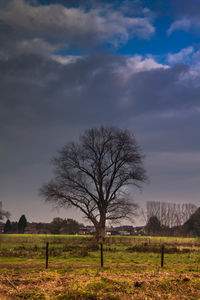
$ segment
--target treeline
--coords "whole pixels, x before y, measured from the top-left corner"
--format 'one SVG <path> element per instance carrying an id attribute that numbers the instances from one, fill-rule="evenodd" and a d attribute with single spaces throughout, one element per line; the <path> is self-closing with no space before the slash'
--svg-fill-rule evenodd
<path id="1" fill-rule="evenodd" d="M 19 220 L 19 222 L 12 222 L 8 219 L 5 224 L 4 227 L 3 232 L 6 233 L 36 233 L 63 234 L 75 234 L 79 233 L 81 224 L 80 224 L 76 221 L 72 219 L 63 219 L 58 217 L 53 219 L 53 221 L 49 223 L 41 223 L 43 222 L 37 223 L 28 223 L 26 219 L 25 215 L 22 215 Z"/>
<path id="2" fill-rule="evenodd" d="M 181 204 L 164 202 L 148 201 L 147 204 L 147 208 L 146 212 L 147 220 L 144 232 L 149 235 L 176 236 L 200 236 L 200 208 L 197 209 L 195 205 L 188 203 Z"/>
<path id="3" fill-rule="evenodd" d="M 4 233 L 24 233 L 24 231 L 27 225 L 27 221 L 25 215 L 22 215 L 19 220 L 18 222 L 10 222 L 10 220 L 8 219 L 5 224 L 4 229 Z"/>
<path id="4" fill-rule="evenodd" d="M 130 235 L 137 234 L 143 235 L 170 236 L 200 236 L 200 208 L 197 209 L 195 205 L 188 203 L 181 204 L 164 202 L 148 201 L 146 207 L 146 211 L 144 215 L 146 219 L 145 225 L 139 227 L 139 231 L 130 226 L 125 227 L 131 227 L 130 231 L 126 230 Z M 29 223 L 24 215 L 22 215 L 18 222 L 11 222 L 8 218 L 5 224 L 1 223 L 3 227 L 1 232 L 6 233 L 19 233 L 60 234 L 84 234 L 83 230 L 85 226 L 72 219 L 63 219 L 58 217 L 53 219 L 53 221 L 49 223 Z M 5 217 L 9 218 L 10 214 L 2 209 L 2 204 L 0 201 L 0 221 Z M 116 234 L 117 228 L 112 228 L 109 234 Z M 86 232 L 91 234 L 94 230 L 88 231 Z"/>
<path id="5" fill-rule="evenodd" d="M 52 222 L 48 223 L 38 223 L 36 224 L 36 228 L 38 232 L 45 232 L 45 231 L 52 234 L 77 234 L 79 233 L 81 224 L 80 224 L 76 221 L 72 219 L 64 219 L 57 217 L 55 218 L 54 218 Z"/>
<path id="6" fill-rule="evenodd" d="M 147 204 L 147 217 L 148 221 L 151 217 L 156 217 L 160 222 L 163 226 L 171 228 L 176 226 L 180 226 L 184 224 L 197 209 L 196 205 L 189 203 L 181 203 L 183 204 L 177 203 L 164 202 L 156 201 L 148 201 Z"/>

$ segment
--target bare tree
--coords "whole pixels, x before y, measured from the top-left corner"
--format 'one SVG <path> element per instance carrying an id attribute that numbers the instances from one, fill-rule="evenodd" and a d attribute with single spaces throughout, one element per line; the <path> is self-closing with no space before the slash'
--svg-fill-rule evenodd
<path id="1" fill-rule="evenodd" d="M 148 220 L 152 217 L 156 217 L 160 221 L 161 225 L 163 225 L 170 228 L 176 226 L 180 226 L 184 224 L 196 210 L 198 208 L 193 204 L 189 203 L 185 203 L 181 204 L 164 202 L 156 201 L 148 201 L 147 204 L 147 220 Z"/>
<path id="2" fill-rule="evenodd" d="M 10 217 L 10 213 L 8 211 L 4 211 L 3 208 L 2 202 L 0 200 L 0 220 L 3 220 L 5 218 L 3 217 L 9 218 Z"/>
<path id="3" fill-rule="evenodd" d="M 79 139 L 79 143 L 69 143 L 59 152 L 59 156 L 53 160 L 54 166 L 55 178 L 49 183 L 43 186 L 41 190 L 42 195 L 45 196 L 46 200 L 56 202 L 58 206 L 73 206 L 79 209 L 84 215 L 88 219 L 92 222 L 95 227 L 97 240 L 102 241 L 105 235 L 105 228 L 107 220 L 115 221 L 129 216 L 135 212 L 136 206 L 128 197 L 127 186 L 132 184 L 140 188 L 140 183 L 145 181 L 146 177 L 142 162 L 143 158 L 134 136 L 126 130 L 122 130 L 114 127 L 101 127 L 87 130 Z"/>

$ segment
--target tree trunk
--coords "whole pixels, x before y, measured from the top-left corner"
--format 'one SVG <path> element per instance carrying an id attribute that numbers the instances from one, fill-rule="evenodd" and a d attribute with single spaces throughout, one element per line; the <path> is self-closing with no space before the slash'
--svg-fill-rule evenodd
<path id="1" fill-rule="evenodd" d="M 101 243 L 104 242 L 105 238 L 105 225 L 101 225 L 99 224 L 96 228 L 96 234 L 95 236 L 97 241 Z"/>

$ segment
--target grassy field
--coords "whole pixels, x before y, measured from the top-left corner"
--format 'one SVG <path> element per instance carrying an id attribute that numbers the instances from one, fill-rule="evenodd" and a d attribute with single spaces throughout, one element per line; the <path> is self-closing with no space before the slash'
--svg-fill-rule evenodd
<path id="1" fill-rule="evenodd" d="M 27 235 L 0 235 L 0 299 L 196 299 L 200 299 L 200 240 L 190 238 L 136 237 L 107 237 L 104 246 L 104 268 L 100 268 L 100 254 L 99 247 L 90 236 L 43 235 Z M 49 267 L 45 270 L 45 250 L 46 242 L 49 242 Z M 160 249 L 163 243 L 165 247 L 164 268 L 160 267 L 161 256 Z"/>

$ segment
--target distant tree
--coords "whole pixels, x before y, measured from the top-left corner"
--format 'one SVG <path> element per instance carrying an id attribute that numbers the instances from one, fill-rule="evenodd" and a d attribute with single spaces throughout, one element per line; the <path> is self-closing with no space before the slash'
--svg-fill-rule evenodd
<path id="1" fill-rule="evenodd" d="M 11 224 L 12 228 L 11 233 L 18 233 L 18 222 L 11 222 Z"/>
<path id="2" fill-rule="evenodd" d="M 49 229 L 52 234 L 60 234 L 61 228 L 62 228 L 63 220 L 62 218 L 57 217 L 53 219 L 53 220 L 48 226 Z"/>
<path id="3" fill-rule="evenodd" d="M 39 234 L 40 233 L 45 233 L 49 232 L 49 223 L 40 223 L 42 222 L 36 224 L 36 228 Z"/>
<path id="4" fill-rule="evenodd" d="M 61 233 L 66 234 L 75 234 L 79 233 L 80 228 L 80 224 L 76 221 L 72 219 L 66 219 L 68 220 L 63 220 L 62 228 L 61 229 Z"/>
<path id="5" fill-rule="evenodd" d="M 59 233 L 66 234 L 75 234 L 79 232 L 80 226 L 78 222 L 72 219 L 64 219 L 57 217 L 58 218 L 54 218 L 52 222 L 48 224 L 48 228 L 52 234 L 61 234 Z"/>
<path id="6" fill-rule="evenodd" d="M 55 179 L 42 187 L 41 194 L 49 201 L 53 201 L 60 207 L 67 207 L 72 206 L 77 208 L 83 213 L 86 218 L 92 222 L 96 230 L 96 237 L 98 241 L 103 241 L 105 234 L 106 221 L 115 221 L 132 216 L 133 217 L 137 207 L 128 196 L 127 191 L 127 186 L 133 185 L 140 188 L 140 183 L 144 182 L 146 178 L 142 162 L 143 158 L 134 136 L 126 130 L 119 129 L 114 127 L 101 127 L 87 130 L 79 139 L 79 143 L 69 143 L 59 152 L 59 156 L 54 159 L 55 171 Z"/>
<path id="7" fill-rule="evenodd" d="M 4 227 L 4 233 L 11 233 L 12 231 L 12 226 L 10 220 L 8 219 L 5 224 Z"/>
<path id="8" fill-rule="evenodd" d="M 200 236 L 200 208 L 198 208 L 194 214 L 192 214 L 188 221 L 183 225 L 183 229 L 185 232 L 185 233 L 195 236 Z"/>
<path id="9" fill-rule="evenodd" d="M 147 204 L 147 220 L 149 220 L 151 216 L 152 217 L 156 216 L 157 218 L 163 226 L 171 228 L 174 227 L 180 226 L 184 224 L 196 210 L 197 208 L 194 204 L 188 203 L 181 203 L 183 204 L 176 203 L 172 203 L 156 201 L 148 201 Z"/>
<path id="10" fill-rule="evenodd" d="M 18 232 L 20 233 L 24 233 L 24 230 L 27 225 L 27 221 L 25 215 L 22 215 L 19 220 L 18 225 Z"/>
<path id="11" fill-rule="evenodd" d="M 155 216 L 151 216 L 153 217 L 150 217 L 146 226 L 145 229 L 147 233 L 147 234 L 152 235 L 156 235 L 160 234 L 161 230 L 161 224 L 157 217 Z"/>
<path id="12" fill-rule="evenodd" d="M 2 202 L 0 200 L 0 220 L 3 220 L 5 217 L 8 218 L 10 217 L 10 213 L 8 211 L 4 211 L 3 208 Z"/>

